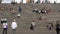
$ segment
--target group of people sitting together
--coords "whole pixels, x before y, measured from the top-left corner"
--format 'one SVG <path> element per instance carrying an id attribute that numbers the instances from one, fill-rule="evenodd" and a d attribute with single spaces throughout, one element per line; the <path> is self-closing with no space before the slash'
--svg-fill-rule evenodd
<path id="1" fill-rule="evenodd" d="M 44 9 L 35 9 L 32 11 L 40 14 L 42 14 L 40 13 L 45 14 L 51 12 L 51 9 L 50 9 L 46 7 L 42 8 Z"/>

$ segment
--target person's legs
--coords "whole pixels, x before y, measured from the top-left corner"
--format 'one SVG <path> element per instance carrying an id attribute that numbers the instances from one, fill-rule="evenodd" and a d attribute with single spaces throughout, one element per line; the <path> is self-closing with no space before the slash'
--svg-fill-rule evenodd
<path id="1" fill-rule="evenodd" d="M 16 34 L 16 29 L 13 29 L 13 34 Z"/>
<path id="2" fill-rule="evenodd" d="M 3 34 L 4 34 L 5 29 L 3 27 Z"/>
<path id="3" fill-rule="evenodd" d="M 32 24 L 32 30 L 34 30 L 34 26 Z"/>
<path id="4" fill-rule="evenodd" d="M 33 30 L 33 26 L 31 25 L 30 29 Z"/>
<path id="5" fill-rule="evenodd" d="M 14 28 L 13 30 L 13 34 L 14 34 Z"/>
<path id="6" fill-rule="evenodd" d="M 59 31 L 57 31 L 57 34 L 59 34 Z"/>
<path id="7" fill-rule="evenodd" d="M 5 28 L 5 34 L 7 34 L 7 28 Z"/>

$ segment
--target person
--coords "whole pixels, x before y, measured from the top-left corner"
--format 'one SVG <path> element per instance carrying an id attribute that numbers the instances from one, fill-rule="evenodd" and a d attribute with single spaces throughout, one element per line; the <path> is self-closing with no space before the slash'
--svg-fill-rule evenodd
<path id="1" fill-rule="evenodd" d="M 4 23 L 7 23 L 7 18 L 4 18 Z"/>
<path id="2" fill-rule="evenodd" d="M 60 23 L 59 25 L 57 21 L 56 28 L 56 30 L 57 34 L 59 34 L 60 28 Z"/>
<path id="3" fill-rule="evenodd" d="M 15 18 L 11 25 L 12 31 L 13 29 L 13 34 L 17 34 L 16 33 L 17 24 Z"/>
<path id="4" fill-rule="evenodd" d="M 1 18 L 1 24 L 8 22 L 7 21 L 7 19 L 5 18 Z"/>
<path id="5" fill-rule="evenodd" d="M 9 23 L 3 23 L 3 34 L 7 34 L 8 24 Z"/>
<path id="6" fill-rule="evenodd" d="M 5 19 L 1 18 L 1 24 L 3 24 L 4 20 Z"/>
<path id="7" fill-rule="evenodd" d="M 20 6 L 18 10 L 19 10 L 20 13 L 22 10 Z"/>
<path id="8" fill-rule="evenodd" d="M 35 9 L 35 12 L 38 13 L 40 11 L 37 9 Z"/>
<path id="9" fill-rule="evenodd" d="M 34 9 L 32 12 L 38 13 L 39 12 L 38 9 Z"/>
<path id="10" fill-rule="evenodd" d="M 11 13 L 14 14 L 17 12 L 13 9 L 12 11 L 11 9 Z"/>
<path id="11" fill-rule="evenodd" d="M 38 12 L 40 15 L 41 11 L 41 10 L 39 10 Z"/>
<path id="12" fill-rule="evenodd" d="M 35 21 L 32 21 L 30 29 L 33 30 L 34 30 L 35 25 Z"/>
<path id="13" fill-rule="evenodd" d="M 34 10 L 31 11 L 34 12 L 35 12 L 35 8 Z"/>
<path id="14" fill-rule="evenodd" d="M 47 27 L 50 31 L 53 27 L 53 24 L 51 23 L 50 22 L 47 26 Z"/>
<path id="15" fill-rule="evenodd" d="M 17 16 L 19 19 L 21 15 L 19 14 Z"/>
<path id="16" fill-rule="evenodd" d="M 17 4 L 17 2 L 13 1 L 10 3 L 13 5 Z"/>
<path id="17" fill-rule="evenodd" d="M 48 9 L 47 7 L 46 12 L 47 13 L 51 12 L 51 9 Z"/>
<path id="18" fill-rule="evenodd" d="M 45 10 L 41 10 L 41 13 L 44 14 L 45 14 Z"/>
<path id="19" fill-rule="evenodd" d="M 42 20 L 42 16 L 41 16 L 37 19 Z"/>

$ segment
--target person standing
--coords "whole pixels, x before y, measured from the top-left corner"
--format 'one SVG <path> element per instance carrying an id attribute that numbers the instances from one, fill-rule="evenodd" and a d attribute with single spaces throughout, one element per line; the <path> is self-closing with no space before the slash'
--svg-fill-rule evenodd
<path id="1" fill-rule="evenodd" d="M 11 25 L 12 31 L 13 29 L 13 34 L 17 34 L 16 33 L 17 24 L 15 18 Z"/>
<path id="2" fill-rule="evenodd" d="M 53 28 L 53 23 L 48 23 L 47 28 L 50 30 L 54 29 Z"/>
<path id="3" fill-rule="evenodd" d="M 60 24 L 57 23 L 56 26 L 56 30 L 57 34 L 59 34 L 60 26 Z"/>
<path id="4" fill-rule="evenodd" d="M 19 9 L 18 9 L 20 13 L 22 12 L 22 8 L 20 6 Z"/>
<path id="5" fill-rule="evenodd" d="M 35 25 L 35 21 L 32 21 L 30 29 L 33 30 L 34 30 Z"/>
<path id="6" fill-rule="evenodd" d="M 3 23 L 3 34 L 7 34 L 8 24 L 9 23 Z"/>
<path id="7" fill-rule="evenodd" d="M 8 25 L 7 20 L 6 18 L 2 17 L 1 20 L 2 25 L 3 29 L 3 33 L 2 31 L 3 34 L 7 34 Z"/>

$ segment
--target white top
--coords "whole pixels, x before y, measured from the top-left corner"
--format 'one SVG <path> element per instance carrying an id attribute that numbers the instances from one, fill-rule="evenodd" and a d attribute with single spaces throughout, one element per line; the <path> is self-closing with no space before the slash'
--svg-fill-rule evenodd
<path id="1" fill-rule="evenodd" d="M 35 22 L 32 22 L 32 25 L 35 26 Z"/>
<path id="2" fill-rule="evenodd" d="M 16 22 L 12 22 L 11 27 L 12 29 L 16 29 L 17 27 L 17 23 Z"/>
<path id="3" fill-rule="evenodd" d="M 20 16 L 20 14 L 16 15 L 19 16 Z"/>
<path id="4" fill-rule="evenodd" d="M 8 23 L 3 23 L 3 28 L 7 28 L 8 27 Z"/>
<path id="5" fill-rule="evenodd" d="M 39 10 L 39 14 L 41 11 L 42 10 Z"/>
<path id="6" fill-rule="evenodd" d="M 8 20 L 6 18 L 3 20 Z"/>

